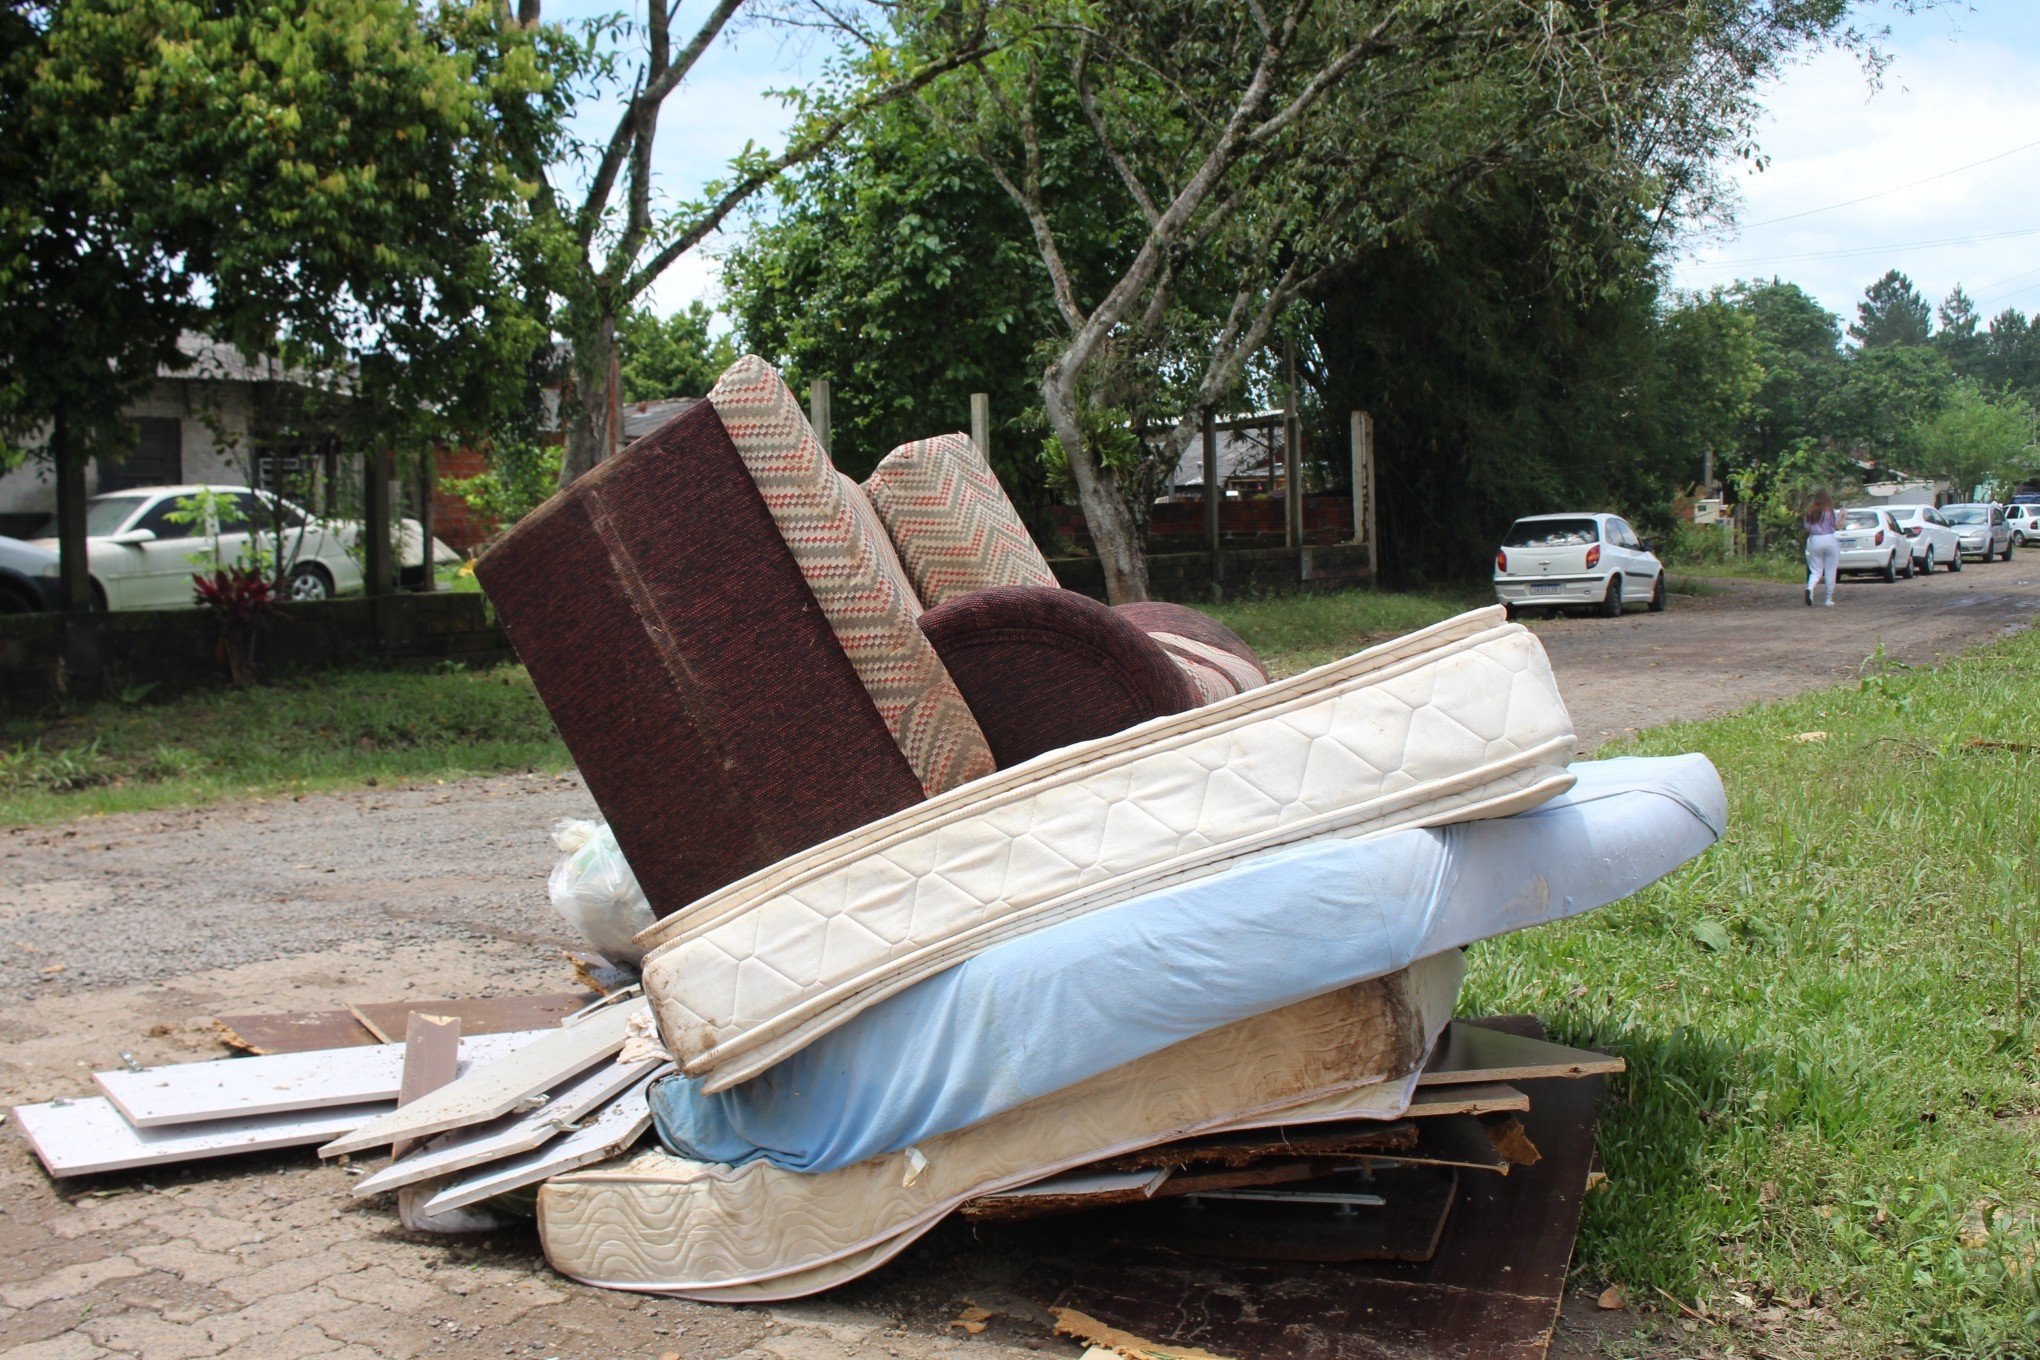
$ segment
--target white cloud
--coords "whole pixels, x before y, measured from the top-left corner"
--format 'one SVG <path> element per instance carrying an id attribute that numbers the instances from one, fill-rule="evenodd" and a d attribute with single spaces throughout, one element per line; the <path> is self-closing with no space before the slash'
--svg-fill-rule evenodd
<path id="1" fill-rule="evenodd" d="M 1959 281 L 1987 316 L 2008 305 L 2033 312 L 2040 303 L 2040 145 L 2032 145 L 1994 162 L 1891 193 L 1881 192 L 1928 179 L 2040 139 L 2040 63 L 2023 14 L 2006 15 L 1967 15 L 1959 31 L 1943 16 L 1925 16 L 1902 27 L 1894 42 L 1895 60 L 1874 92 L 1853 57 L 1829 52 L 1789 72 L 1772 93 L 1760 141 L 1771 162 L 1766 169 L 1737 175 L 1744 201 L 1739 234 L 1709 243 L 1694 243 L 1673 272 L 1676 285 L 1691 288 L 1774 274 L 1798 283 L 1847 320 L 1864 287 L 1890 267 L 1905 270 L 1928 300 L 1937 302 Z M 1869 196 L 1865 202 L 1812 212 Z"/>

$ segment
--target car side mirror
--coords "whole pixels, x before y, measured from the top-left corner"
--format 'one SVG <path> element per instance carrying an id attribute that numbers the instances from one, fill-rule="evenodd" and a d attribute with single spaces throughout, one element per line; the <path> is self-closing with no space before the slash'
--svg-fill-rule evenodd
<path id="1" fill-rule="evenodd" d="M 137 528 L 107 537 L 107 542 L 122 546 L 139 546 L 156 540 L 157 536 L 154 531 L 144 528 Z"/>
<path id="2" fill-rule="evenodd" d="M 1655 553 L 1656 549 L 1656 540 L 1652 539 L 1641 539 L 1639 545 L 1641 550 L 1645 552 Z"/>

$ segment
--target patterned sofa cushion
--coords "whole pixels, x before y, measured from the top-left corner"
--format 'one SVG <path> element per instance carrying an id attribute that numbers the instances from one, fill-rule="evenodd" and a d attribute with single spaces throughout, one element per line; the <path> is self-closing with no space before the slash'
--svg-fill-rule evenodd
<path id="1" fill-rule="evenodd" d="M 1250 646 L 1230 629 L 1199 610 L 1168 602 L 1152 601 L 1119 606 L 1117 613 L 1164 648 L 1197 687 L 1205 704 L 1265 685 L 1270 677 Z"/>
<path id="2" fill-rule="evenodd" d="M 970 592 L 998 586 L 1057 587 L 1057 581 L 977 446 L 965 435 L 950 434 L 902 445 L 883 459 L 863 485 L 901 557 L 923 604 L 931 609 Z"/>
<path id="3" fill-rule="evenodd" d="M 756 356 L 746 356 L 727 370 L 708 396 L 838 641 L 902 751 L 930 796 L 992 771 L 995 763 L 985 737 L 934 649 L 916 626 L 920 601 L 860 520 L 852 500 L 778 372 Z"/>
<path id="4" fill-rule="evenodd" d="M 589 472 L 509 531 L 476 565 L 476 573 L 656 913 L 668 914 L 779 859 L 921 800 L 925 792 L 832 632 L 719 418 L 703 403 Z"/>
<path id="5" fill-rule="evenodd" d="M 1054 749 L 1118 732 L 1148 719 L 1193 708 L 1206 701 L 1203 691 L 1169 652 L 1110 607 L 1071 590 L 1010 585 L 972 592 L 930 609 L 920 622 L 981 724 L 1001 769 Z"/>

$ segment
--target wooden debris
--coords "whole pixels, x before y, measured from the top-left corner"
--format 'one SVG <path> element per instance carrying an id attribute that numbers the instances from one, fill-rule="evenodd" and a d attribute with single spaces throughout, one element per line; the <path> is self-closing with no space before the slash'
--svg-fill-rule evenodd
<path id="1" fill-rule="evenodd" d="M 385 1043 L 376 1034 L 401 1035 L 407 1030 L 409 1013 L 422 1012 L 460 1019 L 465 1036 L 553 1028 L 566 1016 L 595 999 L 596 989 L 590 992 L 484 998 L 422 1000 L 351 1005 L 340 1010 L 216 1016 L 222 1039 L 230 1046 L 254 1054 L 293 1053 Z"/>
<path id="2" fill-rule="evenodd" d="M 965 1218 L 975 1220 L 1016 1220 L 1125 1203 L 1136 1203 L 1152 1197 L 1171 1176 L 1169 1168 L 1126 1171 L 1100 1171 L 1092 1169 L 1060 1175 L 1022 1187 L 967 1201 L 960 1209 Z"/>
<path id="3" fill-rule="evenodd" d="M 1509 1082 L 1556 1077 L 1580 1077 L 1618 1073 L 1627 1069 L 1623 1059 L 1457 1021 L 1450 1024 L 1433 1058 L 1419 1079 L 1420 1087 L 1467 1082 Z"/>
<path id="4" fill-rule="evenodd" d="M 1163 1346 L 1109 1325 L 1072 1308 L 1053 1307 L 1056 1333 L 1072 1337 L 1091 1346 L 1084 1359 L 1089 1360 L 1093 1353 L 1100 1351 L 1130 1360 L 1237 1360 L 1195 1347 Z"/>
<path id="5" fill-rule="evenodd" d="M 1348 1175 L 1295 1183 L 1285 1188 L 1301 1191 L 1367 1192 L 1384 1202 L 1346 1214 L 1328 1207 L 1277 1201 L 1258 1202 L 1226 1198 L 1226 1189 L 1192 1204 L 1182 1198 L 1114 1215 L 1109 1222 L 1116 1242 L 1174 1255 L 1237 1261 L 1275 1261 L 1344 1264 L 1372 1261 L 1422 1262 L 1431 1259 L 1443 1234 L 1458 1184 L 1457 1172 L 1447 1168 L 1401 1166 L 1380 1168 L 1365 1180 Z"/>
<path id="6" fill-rule="evenodd" d="M 649 1005 L 640 998 L 596 1012 L 571 1025 L 546 1032 L 492 1063 L 475 1066 L 458 1080 L 431 1093 L 412 1104 L 372 1120 L 321 1148 L 321 1156 L 331 1157 L 481 1123 L 508 1113 L 527 1100 L 612 1057 L 621 1048 L 630 1018 Z"/>
<path id="7" fill-rule="evenodd" d="M 1541 1159 L 1541 1154 L 1529 1137 L 1520 1120 L 1513 1117 L 1505 1116 L 1483 1121 L 1483 1125 L 1494 1148 L 1510 1165 L 1521 1166 L 1533 1165 Z"/>
<path id="8" fill-rule="evenodd" d="M 440 1213 L 500 1195 L 612 1156 L 634 1144 L 650 1126 L 652 1117 L 645 1090 L 653 1078 L 648 1076 L 611 1103 L 581 1129 L 522 1156 L 489 1164 L 469 1176 L 454 1180 L 423 1205 L 427 1212 Z"/>
<path id="9" fill-rule="evenodd" d="M 98 1096 L 15 1107 L 15 1120 L 51 1176 L 62 1177 L 135 1169 L 321 1143 L 388 1108 L 388 1104 L 343 1107 L 143 1129 L 130 1124 L 112 1103 Z"/>
<path id="10" fill-rule="evenodd" d="M 1386 1152 L 1415 1147 L 1417 1140 L 1417 1125 L 1411 1121 L 1365 1122 L 1284 1127 L 1181 1139 L 1109 1158 L 1086 1169 L 1100 1171 L 1129 1171 L 1146 1168 L 1214 1165 L 1239 1167 L 1272 1157 L 1291 1157 L 1365 1151 Z"/>
<path id="11" fill-rule="evenodd" d="M 457 1017 L 437 1016 L 414 1012 L 408 1016 L 398 1103 L 399 1108 L 458 1078 L 458 1058 L 461 1023 Z M 392 1157 L 401 1157 L 413 1145 L 407 1142 L 393 1145 Z"/>

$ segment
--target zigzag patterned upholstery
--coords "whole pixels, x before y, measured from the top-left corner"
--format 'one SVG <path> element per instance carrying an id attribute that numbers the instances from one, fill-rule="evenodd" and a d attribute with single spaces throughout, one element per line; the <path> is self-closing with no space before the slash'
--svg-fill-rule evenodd
<path id="1" fill-rule="evenodd" d="M 925 607 L 933 608 L 970 592 L 1001 586 L 1057 587 L 1058 583 L 986 460 L 971 439 L 958 433 L 903 444 L 884 458 L 863 485 L 885 526 Z"/>
<path id="2" fill-rule="evenodd" d="M 756 356 L 746 356 L 727 370 L 708 396 L 841 646 L 908 761 L 931 796 L 991 772 L 995 764 L 985 737 L 934 649 L 915 625 L 921 606 L 910 583 L 889 570 L 889 557 L 862 524 L 847 490 L 778 372 Z"/>

